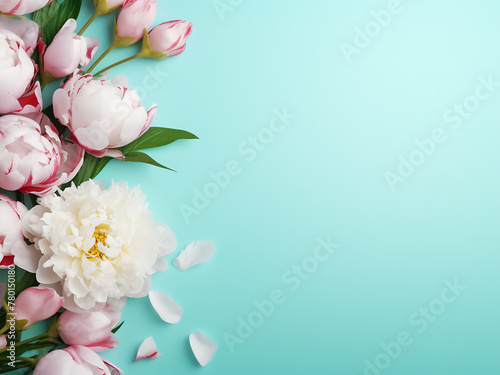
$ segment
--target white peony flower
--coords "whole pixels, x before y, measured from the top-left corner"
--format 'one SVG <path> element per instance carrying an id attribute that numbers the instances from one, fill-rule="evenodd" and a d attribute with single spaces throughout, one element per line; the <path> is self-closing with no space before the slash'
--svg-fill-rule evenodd
<path id="1" fill-rule="evenodd" d="M 52 287 L 60 293 L 65 299 L 64 307 L 71 311 L 98 310 L 124 297 L 142 297 L 147 295 L 151 288 L 150 276 L 157 271 L 166 269 L 167 263 L 163 256 L 175 250 L 176 240 L 174 233 L 165 225 L 152 220 L 151 213 L 144 204 L 146 196 L 136 187 L 129 189 L 125 182 L 114 183 L 106 190 L 103 182 L 89 180 L 78 187 L 72 186 L 56 194 L 47 195 L 39 199 L 39 204 L 29 211 L 23 218 L 23 230 L 26 237 L 34 243 L 40 257 L 36 274 L 37 280 L 44 286 Z"/>

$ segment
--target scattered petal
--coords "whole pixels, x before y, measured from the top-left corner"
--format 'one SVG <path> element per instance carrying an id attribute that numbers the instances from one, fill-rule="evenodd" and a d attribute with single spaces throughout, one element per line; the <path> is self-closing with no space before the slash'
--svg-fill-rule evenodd
<path id="1" fill-rule="evenodd" d="M 159 353 L 155 343 L 152 337 L 148 337 L 143 341 L 138 350 L 138 352 L 135 361 L 137 361 L 144 358 L 151 359 L 159 357 L 163 355 L 164 354 Z"/>
<path id="2" fill-rule="evenodd" d="M 191 243 L 182 251 L 178 257 L 174 259 L 173 263 L 180 271 L 184 271 L 198 264 L 206 262 L 211 258 L 215 251 L 215 244 L 211 241 L 196 241 Z"/>
<path id="3" fill-rule="evenodd" d="M 179 321 L 183 315 L 183 311 L 179 304 L 164 293 L 160 291 L 151 291 L 149 294 L 149 298 L 152 305 L 162 320 L 168 323 L 174 324 L 179 322 Z"/>
<path id="4" fill-rule="evenodd" d="M 211 359 L 217 348 L 217 345 L 208 337 L 200 331 L 192 332 L 189 337 L 189 341 L 193 352 L 196 358 L 201 366 L 205 366 Z"/>

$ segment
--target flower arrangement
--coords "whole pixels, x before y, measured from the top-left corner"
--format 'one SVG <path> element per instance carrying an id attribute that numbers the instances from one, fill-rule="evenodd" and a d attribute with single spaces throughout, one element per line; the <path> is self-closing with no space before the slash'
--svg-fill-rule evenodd
<path id="1" fill-rule="evenodd" d="M 141 150 L 163 146 L 178 140 L 198 138 L 187 131 L 153 126 L 157 105 L 148 109 L 143 106 L 137 91 L 128 88 L 125 77 L 108 78 L 109 69 L 137 58 L 165 59 L 184 52 L 192 23 L 177 20 L 163 23 L 150 29 L 154 19 L 157 5 L 157 0 L 93 0 L 95 13 L 78 32 L 77 20 L 83 0 L 5 0 L 0 3 L 0 186 L 7 193 L 0 195 L 0 265 L 7 279 L 0 317 L 0 374 L 24 368 L 35 375 L 84 373 L 101 374 L 124 374 L 118 367 L 102 359 L 98 353 L 120 345 L 116 333 L 120 326 L 121 311 L 127 298 L 148 297 L 161 319 L 169 323 L 177 323 L 183 315 L 181 307 L 163 292 L 151 290 L 151 275 L 168 267 L 164 256 L 176 250 L 177 241 L 172 229 L 156 220 L 145 204 L 146 197 L 138 187 L 129 188 L 123 180 L 106 187 L 103 182 L 94 180 L 110 160 L 146 163 L 169 170 Z M 98 38 L 84 35 L 88 27 L 98 17 L 116 13 L 113 39 L 110 46 L 94 61 L 100 43 Z M 214 244 L 206 240 L 189 244 L 174 263 L 181 271 L 208 260 L 215 250 Z M 217 346 L 201 332 L 195 332 L 189 337 L 195 357 L 205 366 Z M 140 53 L 93 72 L 114 48 L 124 48 L 142 42 Z M 139 348 L 136 360 L 161 356 L 151 336 Z M 51 103 L 42 103 L 42 92 L 49 83 L 59 80 L 62 86 L 53 93 Z M 29 335 L 29 330 L 35 323 L 48 320 L 48 331 L 37 336 Z"/>

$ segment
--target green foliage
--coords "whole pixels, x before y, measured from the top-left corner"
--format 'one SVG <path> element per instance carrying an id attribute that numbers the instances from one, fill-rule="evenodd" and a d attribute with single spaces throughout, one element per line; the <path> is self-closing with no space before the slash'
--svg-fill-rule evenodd
<path id="1" fill-rule="evenodd" d="M 62 2 L 59 0 L 53 0 L 51 3 L 39 10 L 33 13 L 33 19 L 41 28 L 41 37 L 45 44 L 49 45 L 55 36 L 67 20 L 71 18 L 77 20 L 82 4 L 82 0 L 67 0 Z"/>

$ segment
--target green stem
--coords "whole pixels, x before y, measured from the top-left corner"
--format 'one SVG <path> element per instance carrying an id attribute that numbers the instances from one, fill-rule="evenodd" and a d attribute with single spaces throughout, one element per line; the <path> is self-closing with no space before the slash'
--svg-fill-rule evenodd
<path id="1" fill-rule="evenodd" d="M 140 53 L 124 59 L 113 64 L 112 64 L 96 73 L 95 76 L 97 76 L 117 66 L 122 64 L 133 60 L 140 57 L 144 57 L 143 56 L 141 52 Z"/>
<path id="2" fill-rule="evenodd" d="M 27 357 L 16 357 L 17 360 L 20 360 L 24 362 L 29 363 L 33 365 L 35 365 L 37 361 L 35 359 Z"/>
<path id="3" fill-rule="evenodd" d="M 87 71 L 86 74 L 91 73 L 94 68 L 115 48 L 116 48 L 117 45 L 113 42 L 107 50 L 99 57 Z"/>
<path id="4" fill-rule="evenodd" d="M 16 348 L 34 341 L 41 340 L 45 338 L 49 338 L 50 336 L 46 333 L 44 334 L 42 334 L 29 339 L 24 340 L 17 343 L 15 345 Z M 0 354 L 6 351 L 7 351 L 7 347 L 0 349 Z"/>
<path id="5" fill-rule="evenodd" d="M 16 197 L 17 201 L 18 201 L 24 204 L 24 194 L 22 194 L 19 190 L 17 191 L 16 192 Z"/>
<path id="6" fill-rule="evenodd" d="M 37 205 L 38 204 L 37 201 L 37 197 L 33 194 L 28 195 L 30 196 L 30 199 L 33 207 Z"/>
<path id="7" fill-rule="evenodd" d="M 30 363 L 26 362 L 22 363 L 16 363 L 14 367 L 8 366 L 7 368 L 1 369 L 0 368 L 0 373 L 6 373 L 17 370 L 18 369 L 30 367 L 33 367 L 35 364 L 35 362 Z M 34 361 L 36 360 L 31 359 Z M 18 359 L 17 357 L 16 359 Z"/>
<path id="8" fill-rule="evenodd" d="M 97 12 L 94 12 L 94 13 L 91 17 L 78 33 L 77 35 L 81 36 L 85 31 L 92 23 L 97 17 L 98 16 Z"/>

